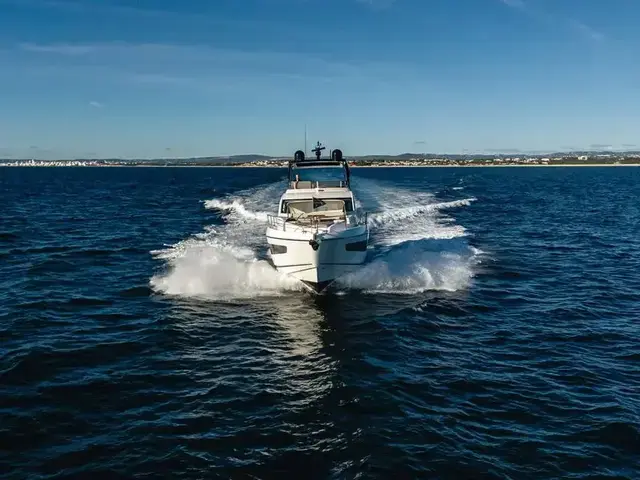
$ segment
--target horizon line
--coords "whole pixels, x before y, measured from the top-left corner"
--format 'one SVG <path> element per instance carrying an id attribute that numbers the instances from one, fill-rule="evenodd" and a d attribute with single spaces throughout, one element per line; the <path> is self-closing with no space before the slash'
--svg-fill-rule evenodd
<path id="1" fill-rule="evenodd" d="M 536 151 L 501 151 L 452 153 L 430 152 L 407 152 L 396 154 L 378 154 L 344 155 L 345 159 L 353 159 L 379 157 L 389 157 L 393 158 L 411 155 L 416 156 L 439 156 L 443 157 L 452 156 L 476 156 L 526 156 L 533 157 L 554 154 L 574 154 L 578 153 L 589 154 L 601 154 L 605 153 L 616 154 L 640 154 L 640 147 L 636 149 L 614 149 L 610 150 L 594 149 L 583 149 Z M 75 161 L 80 160 L 103 161 L 113 160 L 122 161 L 169 161 L 213 159 L 217 160 L 232 159 L 240 157 L 262 157 L 266 160 L 285 160 L 293 157 L 289 155 L 272 155 L 249 153 L 248 154 L 214 155 L 163 157 L 126 157 L 112 156 L 96 157 L 92 156 L 84 157 L 79 156 L 73 157 L 44 159 L 35 157 L 24 157 L 20 158 L 0 157 L 1 161 L 27 161 L 31 160 L 38 161 Z"/>

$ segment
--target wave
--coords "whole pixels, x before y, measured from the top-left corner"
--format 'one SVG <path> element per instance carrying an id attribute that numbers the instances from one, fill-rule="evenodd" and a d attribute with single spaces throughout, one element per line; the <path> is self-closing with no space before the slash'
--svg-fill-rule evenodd
<path id="1" fill-rule="evenodd" d="M 458 200 L 449 202 L 437 203 L 422 205 L 416 205 L 394 209 L 374 214 L 369 217 L 369 226 L 377 226 L 408 219 L 417 215 L 428 213 L 437 212 L 443 210 L 464 206 L 468 206 L 477 199 L 473 198 L 470 198 L 468 199 Z"/>
<path id="2" fill-rule="evenodd" d="M 237 298 L 252 298 L 257 296 L 278 295 L 286 291 L 302 290 L 301 284 L 292 278 L 279 274 L 267 261 L 236 254 L 230 246 L 200 245 L 192 245 L 185 248 L 181 255 L 170 260 L 169 272 L 152 277 L 151 283 L 152 289 L 166 294 L 188 297 L 200 297 L 206 299 L 229 300 Z"/>
<path id="3" fill-rule="evenodd" d="M 459 240 L 435 240 L 424 239 L 416 241 L 411 240 L 375 259 L 356 272 L 339 279 L 336 283 L 336 287 L 363 291 L 367 293 L 413 294 L 431 290 L 456 291 L 467 287 L 473 276 L 473 265 L 481 251 Z"/>
<path id="4" fill-rule="evenodd" d="M 480 251 L 468 245 L 466 230 L 444 214 L 448 210 L 469 206 L 476 198 L 469 198 L 437 203 L 432 193 L 409 189 L 367 179 L 356 179 L 354 187 L 360 206 L 370 212 L 369 221 L 371 232 L 370 261 L 359 270 L 338 280 L 332 288 L 341 292 L 349 290 L 403 294 L 434 290 L 457 290 L 467 288 L 473 276 L 473 268 Z M 154 257 L 165 262 L 165 269 L 151 278 L 150 285 L 153 290 L 162 294 L 222 300 L 278 295 L 304 290 L 299 282 L 276 271 L 266 259 L 266 242 L 264 236 L 268 212 L 264 206 L 273 207 L 283 188 L 280 182 L 246 190 L 227 196 L 204 201 L 205 208 L 219 213 L 223 224 L 206 227 L 203 232 L 163 249 L 150 252 Z"/>
<path id="5" fill-rule="evenodd" d="M 232 212 L 244 218 L 253 219 L 267 222 L 267 216 L 269 212 L 254 211 L 250 210 L 239 200 L 227 201 L 215 199 L 205 201 L 205 207 L 209 209 L 217 209 Z"/>

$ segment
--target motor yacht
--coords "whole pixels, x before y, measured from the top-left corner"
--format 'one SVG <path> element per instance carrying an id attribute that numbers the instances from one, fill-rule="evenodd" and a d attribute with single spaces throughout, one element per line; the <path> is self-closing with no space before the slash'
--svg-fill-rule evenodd
<path id="1" fill-rule="evenodd" d="M 369 236 L 366 212 L 356 206 L 356 199 L 351 188 L 351 176 L 348 164 L 343 157 L 342 151 L 338 149 L 331 151 L 328 159 L 322 159 L 322 152 L 325 148 L 319 142 L 314 149 L 316 159 L 306 159 L 304 151 L 298 150 L 288 165 L 288 179 L 287 188 L 280 198 L 277 214 L 269 215 L 266 234 L 271 262 L 276 269 L 301 281 L 307 288 L 316 293 L 322 292 L 335 280 L 359 268 L 366 261 Z"/>

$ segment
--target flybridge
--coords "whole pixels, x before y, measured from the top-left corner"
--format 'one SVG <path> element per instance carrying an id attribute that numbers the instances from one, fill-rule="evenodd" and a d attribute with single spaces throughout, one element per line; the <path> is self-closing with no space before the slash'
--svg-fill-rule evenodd
<path id="1" fill-rule="evenodd" d="M 317 142 L 316 147 L 312 150 L 315 154 L 316 158 L 315 160 L 305 158 L 305 153 L 300 150 L 296 151 L 293 160 L 289 161 L 289 178 L 290 184 L 301 181 L 306 183 L 310 182 L 317 188 L 322 186 L 345 187 L 350 187 L 350 172 L 348 164 L 343 158 L 342 150 L 337 149 L 330 151 L 330 159 L 321 159 L 322 152 L 326 148 Z"/>
<path id="2" fill-rule="evenodd" d="M 303 162 L 314 163 L 314 164 L 321 161 L 326 162 L 338 162 L 338 163 L 343 161 L 343 155 L 341 149 L 330 150 L 330 159 L 324 160 L 321 159 L 322 152 L 326 147 L 319 142 L 317 142 L 316 147 L 311 151 L 315 153 L 316 159 L 315 161 L 311 159 L 306 159 L 305 154 L 301 149 L 295 152 L 293 161 L 297 163 Z"/>

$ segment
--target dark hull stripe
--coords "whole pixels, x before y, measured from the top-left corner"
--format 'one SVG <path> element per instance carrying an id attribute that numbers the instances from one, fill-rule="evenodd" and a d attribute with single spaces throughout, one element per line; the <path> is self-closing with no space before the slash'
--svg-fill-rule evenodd
<path id="1" fill-rule="evenodd" d="M 308 263 L 306 264 L 298 264 L 280 265 L 277 266 L 274 264 L 273 263 L 274 267 L 279 268 L 298 267 L 311 266 L 313 265 L 309 263 Z"/>
<path id="2" fill-rule="evenodd" d="M 354 265 L 352 266 L 360 265 L 364 265 L 364 261 L 359 263 L 321 263 L 317 265 L 320 266 L 347 266 Z M 313 264 L 303 264 L 281 265 L 273 265 L 277 268 L 297 267 L 308 266 Z"/>

